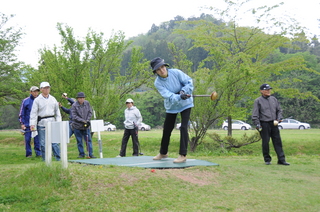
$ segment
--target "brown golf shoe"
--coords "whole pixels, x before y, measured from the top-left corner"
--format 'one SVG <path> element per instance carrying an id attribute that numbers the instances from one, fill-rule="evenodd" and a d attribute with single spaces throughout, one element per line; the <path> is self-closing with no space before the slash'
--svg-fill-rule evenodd
<path id="1" fill-rule="evenodd" d="M 178 158 L 173 161 L 173 163 L 181 163 L 186 162 L 186 156 L 180 155 Z"/>
<path id="2" fill-rule="evenodd" d="M 164 158 L 167 158 L 169 156 L 166 154 L 164 155 L 159 153 L 158 155 L 153 158 L 153 160 L 160 160 Z"/>

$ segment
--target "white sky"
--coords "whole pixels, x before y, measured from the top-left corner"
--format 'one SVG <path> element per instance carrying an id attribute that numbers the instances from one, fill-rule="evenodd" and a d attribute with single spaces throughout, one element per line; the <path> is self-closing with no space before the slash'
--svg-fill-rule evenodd
<path id="1" fill-rule="evenodd" d="M 204 6 L 212 6 L 222 8 L 224 4 L 222 0 L 197 0 L 193 1 L 181 0 L 164 0 L 160 1 L 142 0 L 89 0 L 91 1 L 78 0 L 0 0 L 0 12 L 6 15 L 14 14 L 16 16 L 10 20 L 8 24 L 21 27 L 26 34 L 21 41 L 21 47 L 19 47 L 18 60 L 23 61 L 36 67 L 38 59 L 38 50 L 46 46 L 52 48 L 54 44 L 60 45 L 60 36 L 56 28 L 58 22 L 64 23 L 73 28 L 76 36 L 80 38 L 84 37 L 90 28 L 97 32 L 103 32 L 108 39 L 112 32 L 123 31 L 127 38 L 147 33 L 153 24 L 159 25 L 160 23 L 171 20 L 178 15 L 188 18 L 193 16 L 197 17 L 202 13 L 212 14 L 207 10 L 199 9 Z M 316 35 L 320 36 L 320 22 L 316 20 L 320 18 L 320 3 L 316 0 L 306 0 L 302 1 L 294 0 L 270 0 L 266 1 L 258 0 L 251 0 L 250 5 L 258 6 L 276 4 L 283 2 L 285 3 L 279 11 L 283 14 L 288 13 L 298 20 L 302 26 L 310 29 L 310 36 Z M 251 22 L 246 22 L 247 25 Z"/>

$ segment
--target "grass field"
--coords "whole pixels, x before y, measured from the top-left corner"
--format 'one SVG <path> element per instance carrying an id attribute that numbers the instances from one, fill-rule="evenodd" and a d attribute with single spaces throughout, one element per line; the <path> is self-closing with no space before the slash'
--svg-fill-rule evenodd
<path id="1" fill-rule="evenodd" d="M 25 153 L 23 136 L 16 130 L 0 131 L 0 211 L 126 211 L 255 211 L 297 211 L 320 212 L 320 129 L 314 129 L 310 130 L 282 130 L 281 134 L 285 153 L 290 166 L 284 166 L 276 165 L 276 157 L 271 143 L 270 148 L 274 161 L 272 165 L 266 166 L 263 161 L 260 142 L 245 146 L 237 150 L 228 151 L 221 151 L 205 148 L 205 145 L 200 145 L 195 152 L 189 152 L 187 157 L 218 163 L 220 166 L 196 167 L 181 169 L 158 169 L 152 173 L 150 169 L 110 166 L 98 166 L 70 163 L 67 169 L 61 168 L 61 163 L 53 161 L 52 165 L 48 167 L 38 158 L 26 158 Z M 158 130 L 138 132 L 143 155 L 154 156 L 158 153 L 162 131 Z M 104 158 L 115 157 L 119 152 L 123 130 L 113 132 L 101 132 Z M 177 157 L 179 145 L 179 131 L 174 129 L 169 150 L 170 157 Z M 68 145 L 68 160 L 77 159 L 78 153 L 74 136 Z M 255 130 L 245 131 L 233 131 L 233 136 L 240 138 L 244 133 L 251 134 Z M 94 154 L 99 157 L 97 138 L 94 134 Z M 131 139 L 127 151 L 128 156 L 132 155 Z M 226 131 L 219 130 L 213 131 L 225 136 Z M 210 138 L 205 138 L 205 143 L 211 143 Z"/>

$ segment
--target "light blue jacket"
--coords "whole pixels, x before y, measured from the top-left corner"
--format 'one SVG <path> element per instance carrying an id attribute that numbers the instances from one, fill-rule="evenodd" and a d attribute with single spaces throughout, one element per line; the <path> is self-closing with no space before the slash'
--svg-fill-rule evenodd
<path id="1" fill-rule="evenodd" d="M 189 108 L 194 107 L 192 93 L 194 88 L 192 79 L 187 75 L 183 72 L 177 69 L 168 69 L 168 78 L 163 78 L 158 75 L 154 83 L 154 84 L 160 94 L 164 99 L 164 106 L 166 110 L 166 113 L 170 113 L 174 114 L 179 113 Z M 186 94 L 190 94 L 192 96 L 186 100 L 182 100 L 179 93 L 182 89 Z"/>

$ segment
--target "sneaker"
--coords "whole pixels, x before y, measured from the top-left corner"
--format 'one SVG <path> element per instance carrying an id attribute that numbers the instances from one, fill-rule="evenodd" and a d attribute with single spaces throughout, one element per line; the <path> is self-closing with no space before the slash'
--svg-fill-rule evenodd
<path id="1" fill-rule="evenodd" d="M 86 156 L 80 155 L 76 158 L 84 158 Z"/>
<path id="2" fill-rule="evenodd" d="M 32 156 L 30 154 L 29 156 L 25 156 L 28 158 L 32 158 Z"/>
<path id="3" fill-rule="evenodd" d="M 153 158 L 153 160 L 160 160 L 164 158 L 167 158 L 169 156 L 166 154 L 164 155 L 159 153 L 158 155 Z"/>
<path id="4" fill-rule="evenodd" d="M 92 155 L 93 156 L 88 156 L 91 158 L 98 158 L 96 157 Z"/>
<path id="5" fill-rule="evenodd" d="M 180 155 L 178 158 L 173 161 L 173 163 L 181 163 L 186 162 L 186 156 Z"/>

